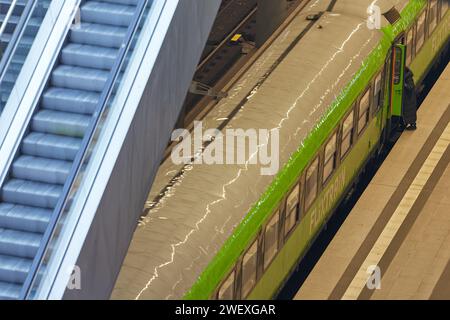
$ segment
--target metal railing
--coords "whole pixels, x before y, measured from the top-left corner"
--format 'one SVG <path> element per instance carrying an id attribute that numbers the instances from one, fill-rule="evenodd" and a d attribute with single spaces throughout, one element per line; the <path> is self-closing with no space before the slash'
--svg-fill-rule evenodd
<path id="1" fill-rule="evenodd" d="M 25 29 L 38 1 L 39 0 L 29 0 L 26 5 L 23 11 L 19 21 L 14 31 L 8 46 L 0 60 L 0 83 L 2 82 L 10 64 L 15 51 L 25 30 Z M 11 16 L 15 8 L 17 0 L 15 0 L 11 5 L 4 21 L 0 29 L 0 41 L 2 37 Z"/>
<path id="2" fill-rule="evenodd" d="M 2 81 L 6 68 L 9 64 L 12 56 L 22 35 L 24 30 L 37 2 L 37 0 L 31 0 L 26 3 L 19 21 L 14 31 L 8 46 L 6 50 L 1 58 L 0 65 L 0 82 Z M 4 20 L 0 29 L 0 42 L 3 37 L 7 26 L 17 4 L 17 0 L 14 0 L 11 4 Z"/>
<path id="3" fill-rule="evenodd" d="M 133 44 L 133 40 L 139 28 L 140 23 L 144 15 L 146 7 L 152 0 L 140 0 L 136 6 L 136 12 L 128 28 L 125 38 L 101 95 L 89 127 L 86 131 L 80 148 L 75 159 L 58 201 L 52 215 L 51 219 L 41 242 L 39 248 L 23 286 L 20 295 L 19 299 L 29 299 L 33 289 L 40 269 L 47 256 L 50 241 L 53 239 L 62 215 L 66 210 L 71 201 L 71 197 L 74 193 L 72 188 L 82 172 L 83 165 L 90 155 L 92 151 L 91 144 L 93 141 L 101 119 L 108 105 L 109 98 L 113 95 L 115 85 L 121 72 L 128 53 Z"/>
<path id="4" fill-rule="evenodd" d="M 9 23 L 9 19 L 10 19 L 14 11 L 17 4 L 17 0 L 13 0 L 10 6 L 3 22 L 0 26 L 0 39 L 2 38 L 3 34 L 6 29 L 6 27 Z"/>

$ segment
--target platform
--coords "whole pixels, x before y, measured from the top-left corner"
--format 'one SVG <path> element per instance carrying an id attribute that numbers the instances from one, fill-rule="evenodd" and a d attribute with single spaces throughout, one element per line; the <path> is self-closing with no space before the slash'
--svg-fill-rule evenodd
<path id="1" fill-rule="evenodd" d="M 450 103 L 450 65 L 448 65 L 421 106 L 418 112 L 418 130 L 411 132 L 405 130 L 359 200 L 296 295 L 294 299 L 450 299 Z M 375 266 L 379 267 L 381 277 L 380 288 L 369 289 L 367 285 L 368 279 L 375 280 L 369 271 Z"/>

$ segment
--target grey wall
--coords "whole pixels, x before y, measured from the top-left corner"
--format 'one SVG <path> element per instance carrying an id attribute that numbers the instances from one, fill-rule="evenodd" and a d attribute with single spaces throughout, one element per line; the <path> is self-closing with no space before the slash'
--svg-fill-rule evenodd
<path id="1" fill-rule="evenodd" d="M 140 215 L 169 139 L 197 65 L 219 7 L 221 0 L 181 0 L 176 12 L 153 71 L 151 75 L 119 156 L 78 259 L 77 264 L 82 271 L 81 280 L 81 290 L 67 290 L 64 299 L 106 299 L 110 296 Z"/>

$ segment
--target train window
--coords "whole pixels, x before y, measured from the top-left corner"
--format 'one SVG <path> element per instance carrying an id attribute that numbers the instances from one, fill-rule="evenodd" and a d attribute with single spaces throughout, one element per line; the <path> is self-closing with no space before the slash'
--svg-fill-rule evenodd
<path id="1" fill-rule="evenodd" d="M 450 1 L 448 0 L 442 0 L 441 3 L 441 17 L 442 19 L 445 15 L 448 9 Z"/>
<path id="2" fill-rule="evenodd" d="M 437 25 L 437 21 L 438 15 L 437 17 L 438 11 L 437 13 L 438 5 L 437 7 L 438 1 L 436 0 L 431 0 L 429 12 L 428 24 L 429 26 L 429 35 L 431 35 Z"/>
<path id="3" fill-rule="evenodd" d="M 296 186 L 289 196 L 288 195 L 286 206 L 286 215 L 284 227 L 284 234 L 286 237 L 289 233 L 294 227 L 296 223 L 298 214 L 299 202 L 299 185 L 297 184 Z"/>
<path id="4" fill-rule="evenodd" d="M 363 131 L 367 124 L 369 119 L 370 96 L 370 88 L 369 88 L 361 99 L 359 105 L 359 111 L 358 130 L 358 134 L 359 134 Z"/>
<path id="5" fill-rule="evenodd" d="M 327 144 L 325 148 L 324 168 L 323 179 L 323 183 L 327 182 L 328 179 L 334 171 L 336 167 L 336 151 L 337 135 L 335 132 Z"/>
<path id="6" fill-rule="evenodd" d="M 342 136 L 341 151 L 341 158 L 342 158 L 347 154 L 350 149 L 353 142 L 354 120 L 354 108 L 347 116 L 344 121 L 343 124 Z"/>
<path id="7" fill-rule="evenodd" d="M 413 38 L 414 36 L 413 31 L 414 31 L 412 27 L 407 33 L 406 40 L 406 65 L 410 65 L 413 55 Z"/>
<path id="8" fill-rule="evenodd" d="M 402 62 L 402 53 L 400 48 L 396 47 L 394 49 L 394 84 L 399 84 L 401 80 Z"/>
<path id="9" fill-rule="evenodd" d="M 392 61 L 393 56 L 392 51 L 392 49 L 390 49 L 386 59 L 385 61 L 384 76 L 384 88 L 383 92 L 386 92 L 389 100 L 391 93 L 390 91 L 392 78 L 393 78 Z"/>
<path id="10" fill-rule="evenodd" d="M 318 159 L 317 157 L 311 164 L 307 170 L 306 174 L 305 195 L 305 213 L 309 208 L 315 199 L 317 195 L 318 189 L 318 167 L 319 169 L 318 162 L 319 164 Z"/>
<path id="11" fill-rule="evenodd" d="M 217 298 L 220 300 L 232 300 L 234 297 L 234 291 L 235 275 L 235 271 L 233 270 L 228 277 L 222 284 L 218 292 L 218 294 Z"/>
<path id="12" fill-rule="evenodd" d="M 424 11 L 420 16 L 418 20 L 417 26 L 416 41 L 416 53 L 418 53 L 422 47 L 424 43 L 425 37 L 425 27 L 426 15 L 426 11 Z"/>
<path id="13" fill-rule="evenodd" d="M 242 261 L 242 298 L 246 298 L 256 283 L 257 253 L 258 244 L 256 239 L 254 242 L 245 254 Z"/>
<path id="14" fill-rule="evenodd" d="M 278 242 L 279 216 L 279 211 L 278 209 L 267 225 L 265 229 L 264 244 L 264 270 L 266 270 L 278 251 Z"/>
<path id="15" fill-rule="evenodd" d="M 374 90 L 373 103 L 373 107 L 374 113 L 378 111 L 380 108 L 382 104 L 382 72 L 380 72 L 376 77 L 374 81 Z"/>

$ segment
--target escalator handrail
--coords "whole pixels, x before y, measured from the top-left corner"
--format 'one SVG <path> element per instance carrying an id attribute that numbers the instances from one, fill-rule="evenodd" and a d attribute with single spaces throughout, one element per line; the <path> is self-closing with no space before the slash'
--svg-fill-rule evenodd
<path id="1" fill-rule="evenodd" d="M 11 38 L 10 42 L 1 58 L 0 65 L 0 83 L 2 82 L 11 60 L 14 53 L 20 40 L 31 15 L 38 0 L 31 0 L 27 2 L 19 21 Z M 6 28 L 8 17 L 7 17 L 2 25 L 2 29 L 4 27 Z M 3 32 L 0 32 L 0 40 L 2 35 Z M 13 8 L 13 3 L 10 8 L 12 14 L 11 8 Z M 14 7 L 16 4 L 14 2 Z"/>
<path id="2" fill-rule="evenodd" d="M 5 19 L 1 25 L 0 26 L 0 38 L 2 37 L 7 25 L 8 25 L 10 19 L 15 9 L 17 2 L 17 0 L 13 0 L 9 8 L 5 17 Z"/>
<path id="3" fill-rule="evenodd" d="M 101 94 L 95 111 L 92 119 L 82 141 L 80 149 L 76 156 L 58 201 L 53 212 L 48 226 L 43 236 L 37 253 L 34 259 L 29 272 L 22 287 L 19 299 L 27 299 L 30 294 L 47 250 L 50 241 L 55 231 L 61 216 L 65 209 L 69 199 L 71 189 L 80 171 L 95 132 L 114 88 L 114 84 L 119 76 L 126 57 L 145 11 L 146 6 L 150 0 L 140 0 L 136 6 L 136 12 L 132 19 L 127 31 L 124 42 L 123 42 L 104 88 Z"/>

